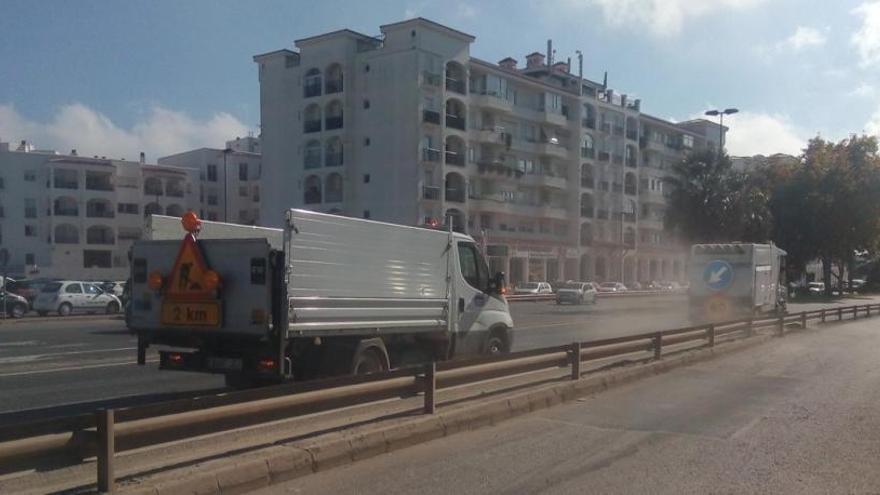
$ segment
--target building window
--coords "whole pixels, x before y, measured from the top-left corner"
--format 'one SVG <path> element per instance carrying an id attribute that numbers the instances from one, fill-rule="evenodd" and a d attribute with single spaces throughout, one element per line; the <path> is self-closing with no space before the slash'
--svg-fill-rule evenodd
<path id="1" fill-rule="evenodd" d="M 35 171 L 30 170 L 26 170 L 25 172 L 24 170 L 24 180 L 28 182 L 34 182 L 36 179 L 36 175 Z"/>
<path id="2" fill-rule="evenodd" d="M 25 225 L 24 228 L 25 237 L 36 237 L 36 227 L 33 225 Z"/>
<path id="3" fill-rule="evenodd" d="M 369 109 L 370 107 L 370 100 L 368 99 L 364 99 L 363 102 L 363 108 L 365 109 Z"/>
<path id="4" fill-rule="evenodd" d="M 25 218 L 29 218 L 32 219 L 37 217 L 36 199 L 31 198 L 25 198 L 24 202 L 25 206 Z"/>
<path id="5" fill-rule="evenodd" d="M 249 188 L 246 186 L 240 186 L 239 189 L 239 196 L 242 197 L 248 197 L 249 195 Z"/>
<path id="6" fill-rule="evenodd" d="M 370 183 L 370 174 L 364 174 L 363 179 L 363 183 Z"/>
<path id="7" fill-rule="evenodd" d="M 370 72 L 370 64 L 365 64 L 364 68 L 364 72 L 366 73 Z"/>
<path id="8" fill-rule="evenodd" d="M 139 205 L 132 203 L 119 203 L 117 209 L 119 214 L 139 214 Z"/>
<path id="9" fill-rule="evenodd" d="M 370 211 L 368 210 L 364 210 L 363 213 L 363 218 L 368 219 L 370 218 Z"/>
<path id="10" fill-rule="evenodd" d="M 218 204 L 218 199 L 216 194 L 209 194 L 207 198 L 207 202 L 209 206 L 214 206 Z"/>
<path id="11" fill-rule="evenodd" d="M 32 253 L 26 253 L 25 256 L 25 265 L 35 265 L 35 255 Z"/>
<path id="12" fill-rule="evenodd" d="M 217 182 L 217 166 L 214 164 L 208 164 L 207 167 L 207 180 L 210 182 Z"/>
<path id="13" fill-rule="evenodd" d="M 369 137 L 365 137 L 367 138 L 364 138 L 364 145 L 365 147 L 370 146 L 371 142 L 370 138 Z"/>
<path id="14" fill-rule="evenodd" d="M 238 170 L 239 180 L 242 181 L 247 181 L 248 179 L 248 164 L 246 163 L 240 163 L 239 166 Z"/>

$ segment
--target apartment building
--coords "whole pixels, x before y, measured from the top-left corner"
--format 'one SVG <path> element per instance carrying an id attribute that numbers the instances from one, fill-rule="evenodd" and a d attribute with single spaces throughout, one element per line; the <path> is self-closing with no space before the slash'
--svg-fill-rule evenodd
<path id="1" fill-rule="evenodd" d="M 37 150 L 24 141 L 13 150 L 8 143 L 0 143 L 0 249 L 7 252 L 9 259 L 3 270 L 12 275 L 36 277 L 43 276 L 92 280 L 123 280 L 127 278 L 129 263 L 127 254 L 132 242 L 142 236 L 145 216 L 151 214 L 181 215 L 189 209 L 198 208 L 199 173 L 198 169 L 146 164 L 142 153 L 140 161 L 132 161 L 80 156 L 73 150 L 65 156 L 53 151 Z"/>
<path id="2" fill-rule="evenodd" d="M 284 208 L 297 207 L 412 225 L 448 218 L 455 229 L 469 233 L 483 244 L 493 269 L 505 271 L 512 282 L 567 279 L 641 281 L 683 278 L 686 247 L 662 228 L 667 195 L 663 184 L 672 164 L 692 149 L 715 145 L 722 128 L 702 119 L 677 124 L 642 113 L 642 102 L 584 77 L 581 56 L 574 71 L 570 59 L 555 61 L 553 47 L 526 55 L 524 68 L 510 56 L 495 64 L 470 56 L 473 36 L 422 18 L 380 26 L 381 36 L 370 36 L 345 29 L 295 41 L 295 50 L 283 49 L 255 56 L 260 80 L 263 159 L 262 216 L 264 224 L 279 225 Z"/>
<path id="3" fill-rule="evenodd" d="M 159 158 L 158 163 L 162 165 L 170 165 L 198 169 L 200 174 L 199 191 L 199 216 L 208 220 L 254 225 L 260 222 L 260 195 L 261 161 L 260 139 L 250 136 L 227 141 L 224 149 L 208 148 L 201 148 Z"/>

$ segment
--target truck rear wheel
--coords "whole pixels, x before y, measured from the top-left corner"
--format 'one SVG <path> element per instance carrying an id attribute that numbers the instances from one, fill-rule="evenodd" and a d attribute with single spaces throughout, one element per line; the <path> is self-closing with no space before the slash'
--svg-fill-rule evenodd
<path id="1" fill-rule="evenodd" d="M 387 370 L 385 361 L 377 349 L 371 348 L 361 352 L 354 358 L 353 369 L 353 374 L 358 375 L 381 372 Z"/>

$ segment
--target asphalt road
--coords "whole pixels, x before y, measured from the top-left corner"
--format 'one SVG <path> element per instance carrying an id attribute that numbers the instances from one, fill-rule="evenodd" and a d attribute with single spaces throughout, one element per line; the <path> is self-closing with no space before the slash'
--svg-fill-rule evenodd
<path id="1" fill-rule="evenodd" d="M 157 371 L 155 350 L 148 355 L 148 366 L 136 366 L 136 338 L 130 335 L 121 319 L 82 317 L 65 318 L 38 318 L 0 323 L 0 425 L 25 419 L 36 419 L 35 414 L 20 412 L 35 408 L 52 408 L 40 413 L 41 417 L 91 411 L 98 407 L 114 407 L 174 398 L 193 390 L 216 390 L 223 387 L 222 376 L 177 372 Z M 684 326 L 688 325 L 684 296 L 655 297 L 622 299 L 600 299 L 596 306 L 558 306 L 553 303 L 516 303 L 511 306 L 517 330 L 514 351 Z M 813 306 L 792 305 L 791 310 L 796 311 Z M 854 299 L 837 304 L 855 304 Z"/>
<path id="2" fill-rule="evenodd" d="M 880 450 L 880 368 L 877 357 L 880 339 L 874 319 L 798 331 L 782 339 L 776 339 L 757 347 L 641 380 L 579 401 L 520 417 L 500 425 L 442 439 L 260 490 L 259 495 L 290 493 L 303 494 L 522 494 L 639 493 L 662 494 L 709 493 L 880 493 L 880 472 L 876 465 Z"/>

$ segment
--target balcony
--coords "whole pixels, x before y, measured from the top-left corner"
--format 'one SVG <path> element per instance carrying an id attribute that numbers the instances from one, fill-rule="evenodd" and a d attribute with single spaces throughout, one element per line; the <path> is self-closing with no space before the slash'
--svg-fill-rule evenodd
<path id="1" fill-rule="evenodd" d="M 53 210 L 53 216 L 62 216 L 73 217 L 78 216 L 78 208 L 67 208 L 55 207 Z M 34 218 L 32 217 L 26 217 L 29 218 Z"/>
<path id="2" fill-rule="evenodd" d="M 595 118 L 591 117 L 589 118 L 582 118 L 581 123 L 582 127 L 586 128 L 595 129 L 596 127 L 596 123 Z"/>
<path id="3" fill-rule="evenodd" d="M 343 91 L 343 79 L 335 79 L 333 80 L 327 80 L 325 83 L 326 94 L 339 93 Z"/>
<path id="4" fill-rule="evenodd" d="M 584 188 L 592 189 L 594 186 L 594 179 L 591 175 L 591 177 L 581 177 L 580 182 L 581 187 Z"/>
<path id="5" fill-rule="evenodd" d="M 598 154 L 598 160 L 602 162 L 606 162 L 610 161 L 610 153 L 600 151 Z"/>
<path id="6" fill-rule="evenodd" d="M 458 80 L 446 77 L 446 90 L 461 94 L 463 95 L 466 94 L 466 88 L 464 80 Z"/>
<path id="7" fill-rule="evenodd" d="M 478 131 L 477 138 L 479 142 L 495 145 L 501 145 L 512 146 L 512 136 L 508 133 L 498 132 L 494 129 L 482 129 Z"/>
<path id="8" fill-rule="evenodd" d="M 86 178 L 86 189 L 94 191 L 113 191 L 114 187 L 110 180 L 109 176 L 105 178 Z"/>
<path id="9" fill-rule="evenodd" d="M 313 133 L 321 131 L 321 120 L 308 120 L 310 121 L 305 121 L 304 126 L 304 133 Z"/>
<path id="10" fill-rule="evenodd" d="M 441 117 L 439 111 L 429 110 L 423 110 L 423 122 L 432 124 L 439 125 L 441 121 Z"/>
<path id="11" fill-rule="evenodd" d="M 602 123 L 600 126 L 600 130 L 608 134 L 611 134 L 612 130 L 611 131 L 612 128 L 611 123 Z"/>
<path id="12" fill-rule="evenodd" d="M 624 160 L 623 156 L 618 154 L 613 154 L 612 157 L 612 162 L 616 165 L 622 165 Z"/>
<path id="13" fill-rule="evenodd" d="M 636 222 L 636 214 L 634 213 L 625 213 L 621 216 L 623 216 L 623 220 L 626 222 L 632 223 Z"/>
<path id="14" fill-rule="evenodd" d="M 78 181 L 74 180 L 67 180 L 55 178 L 53 185 L 54 189 L 78 189 Z"/>
<path id="15" fill-rule="evenodd" d="M 441 75 L 427 71 L 423 71 L 422 74 L 421 82 L 423 86 L 435 87 L 439 87 L 441 83 Z"/>
<path id="16" fill-rule="evenodd" d="M 422 196 L 424 200 L 435 201 L 440 201 L 440 191 L 441 191 L 440 187 L 434 186 L 423 186 L 423 194 Z"/>
<path id="17" fill-rule="evenodd" d="M 138 240 L 142 238 L 142 233 L 141 229 L 126 227 L 120 227 L 118 233 L 118 240 Z"/>
<path id="18" fill-rule="evenodd" d="M 446 127 L 449 128 L 457 129 L 461 130 L 465 130 L 466 126 L 465 125 L 465 118 L 457 115 L 446 114 Z"/>
<path id="19" fill-rule="evenodd" d="M 595 157 L 595 150 L 592 148 L 581 148 L 581 157 L 587 159 L 594 159 Z"/>
<path id="20" fill-rule="evenodd" d="M 634 140 L 632 141 L 637 141 L 638 139 L 638 132 L 635 130 L 627 130 L 626 135 L 627 139 Z"/>
<path id="21" fill-rule="evenodd" d="M 450 151 L 445 151 L 445 163 L 449 165 L 461 166 L 465 166 L 465 161 L 463 153 L 458 153 Z"/>
<path id="22" fill-rule="evenodd" d="M 440 162 L 441 152 L 439 149 L 429 148 L 423 148 L 422 153 L 422 160 L 428 162 Z"/>
<path id="23" fill-rule="evenodd" d="M 529 203 L 515 202 L 496 193 L 487 193 L 483 194 L 476 194 L 471 196 L 471 207 L 482 212 L 498 213 L 532 217 L 539 218 L 550 218 L 562 220 L 568 219 L 568 214 L 563 205 L 547 201 L 535 203 Z"/>
<path id="24" fill-rule="evenodd" d="M 304 164 L 304 169 L 313 169 L 321 167 L 321 159 L 320 152 L 309 152 L 305 155 Z"/>
<path id="25" fill-rule="evenodd" d="M 540 118 L 544 123 L 561 127 L 564 127 L 568 125 L 568 119 L 564 114 L 551 111 L 544 110 L 539 112 Z"/>
<path id="26" fill-rule="evenodd" d="M 521 182 L 525 185 L 542 186 L 559 189 L 567 189 L 567 179 L 564 177 L 545 174 L 526 174 L 521 177 Z"/>
<path id="27" fill-rule="evenodd" d="M 626 166 L 632 168 L 637 168 L 637 160 L 633 157 L 629 157 L 625 162 Z"/>
<path id="28" fill-rule="evenodd" d="M 304 97 L 306 98 L 318 96 L 322 95 L 321 88 L 321 84 L 319 80 L 315 80 L 317 81 L 307 83 L 304 87 Z"/>
<path id="29" fill-rule="evenodd" d="M 162 196 L 163 192 L 161 186 L 156 187 L 152 187 L 148 186 L 145 185 L 144 190 L 144 194 L 150 196 Z"/>
<path id="30" fill-rule="evenodd" d="M 471 104 L 486 109 L 504 113 L 509 113 L 513 111 L 513 105 L 511 101 L 492 94 L 471 94 Z"/>
<path id="31" fill-rule="evenodd" d="M 539 142 L 537 145 L 537 152 L 542 155 L 561 158 L 568 158 L 568 150 L 565 144 L 549 142 Z"/>
<path id="32" fill-rule="evenodd" d="M 580 216 L 583 218 L 593 218 L 595 212 L 593 207 L 581 207 L 580 210 Z"/>
<path id="33" fill-rule="evenodd" d="M 450 202 L 464 203 L 466 195 L 465 194 L 465 189 L 447 188 L 445 190 L 445 201 Z"/>
<path id="34" fill-rule="evenodd" d="M 343 128 L 343 116 L 337 116 L 335 117 L 327 117 L 325 121 L 325 130 L 332 130 L 339 129 Z"/>
<path id="35" fill-rule="evenodd" d="M 332 167 L 341 166 L 343 163 L 343 153 L 339 152 L 328 152 L 325 157 L 325 162 L 327 167 Z"/>
<path id="36" fill-rule="evenodd" d="M 115 214 L 112 210 L 100 209 L 90 208 L 92 209 L 87 209 L 86 216 L 88 218 L 115 218 Z"/>
<path id="37" fill-rule="evenodd" d="M 636 187 L 633 185 L 629 185 L 624 188 L 624 193 L 628 195 L 636 195 L 637 191 L 636 192 Z"/>
<path id="38" fill-rule="evenodd" d="M 614 136 L 623 136 L 624 134 L 624 127 L 622 126 L 613 126 L 612 132 Z"/>

